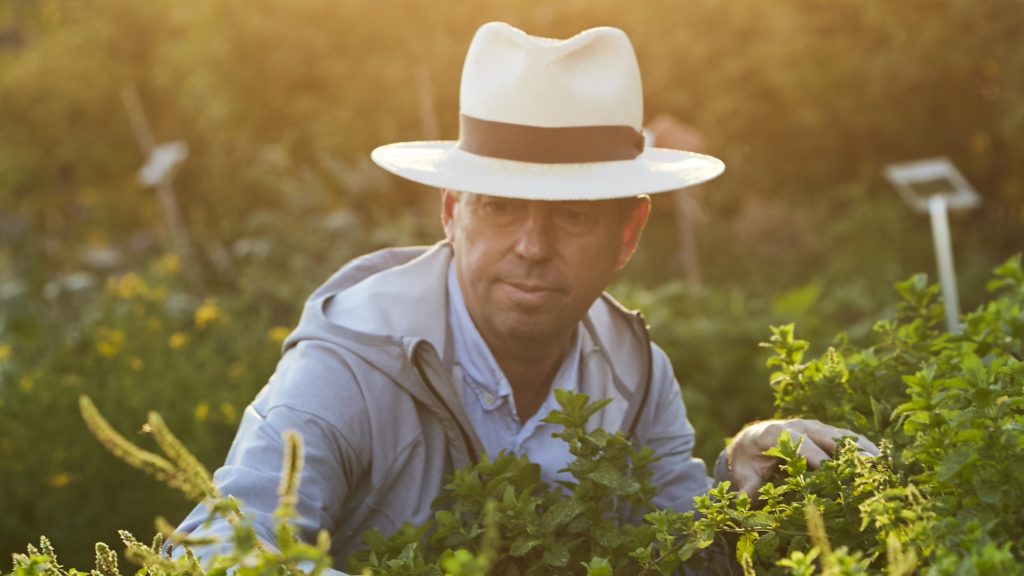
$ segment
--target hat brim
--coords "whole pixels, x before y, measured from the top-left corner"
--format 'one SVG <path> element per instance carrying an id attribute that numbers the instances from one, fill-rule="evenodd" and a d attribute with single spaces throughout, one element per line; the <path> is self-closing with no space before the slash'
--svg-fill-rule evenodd
<path id="1" fill-rule="evenodd" d="M 404 178 L 433 187 L 488 195 L 531 200 L 599 200 L 629 197 L 681 189 L 711 180 L 724 172 L 724 163 L 717 158 L 692 152 L 648 147 L 633 160 L 568 164 L 531 163 L 486 157 L 459 150 L 455 141 L 398 142 L 376 148 L 371 154 L 372 160 L 382 168 Z"/>

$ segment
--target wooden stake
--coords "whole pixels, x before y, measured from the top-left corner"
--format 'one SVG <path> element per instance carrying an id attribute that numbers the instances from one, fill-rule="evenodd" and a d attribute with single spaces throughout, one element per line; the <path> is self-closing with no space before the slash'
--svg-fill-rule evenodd
<path id="1" fill-rule="evenodd" d="M 201 293 L 205 291 L 205 281 L 192 248 L 192 243 L 181 213 L 172 184 L 166 179 L 157 184 L 156 191 L 158 200 L 170 238 L 172 249 L 180 259 L 187 280 L 194 291 Z M 134 84 L 126 84 L 121 91 L 121 96 L 140 150 L 144 157 L 148 158 L 157 145 Z"/>

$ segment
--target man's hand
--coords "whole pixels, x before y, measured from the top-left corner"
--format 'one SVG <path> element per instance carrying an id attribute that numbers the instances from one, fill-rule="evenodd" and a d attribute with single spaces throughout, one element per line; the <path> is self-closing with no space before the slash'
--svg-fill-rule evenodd
<path id="1" fill-rule="evenodd" d="M 854 437 L 863 454 L 877 457 L 880 452 L 877 446 L 865 437 L 852 431 L 827 425 L 816 420 L 794 419 L 760 421 L 747 426 L 736 436 L 727 448 L 727 455 L 731 480 L 736 488 L 744 492 L 752 499 L 757 499 L 759 489 L 768 479 L 778 465 L 778 459 L 762 454 L 767 450 L 774 447 L 783 431 L 787 431 L 795 444 L 800 443 L 799 454 L 805 457 L 811 469 L 816 469 L 834 452 L 838 440 L 843 437 Z"/>

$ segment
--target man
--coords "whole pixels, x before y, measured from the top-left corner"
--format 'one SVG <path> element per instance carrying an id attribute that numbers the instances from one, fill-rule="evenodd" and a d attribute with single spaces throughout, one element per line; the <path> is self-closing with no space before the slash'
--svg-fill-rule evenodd
<path id="1" fill-rule="evenodd" d="M 622 30 L 607 28 L 591 29 L 565 41 L 536 38 L 505 24 L 491 23 L 479 29 L 466 58 L 461 85 L 461 130 L 459 142 L 413 142 L 380 147 L 371 155 L 379 165 L 403 177 L 441 189 L 445 240 L 433 247 L 386 250 L 349 262 L 311 296 L 270 382 L 247 409 L 225 465 L 214 475 L 220 490 L 239 498 L 267 541 L 271 540 L 284 430 L 300 430 L 307 449 L 298 508 L 300 534 L 310 540 L 321 528 L 330 532 L 336 567 L 360 545 L 360 534 L 373 527 L 390 534 L 404 522 L 421 523 L 431 516 L 430 504 L 454 469 L 469 465 L 482 454 L 507 450 L 527 455 L 541 466 L 543 479 L 554 481 L 570 457 L 564 444 L 550 436 L 555 426 L 540 421 L 554 408 L 553 388 L 565 388 L 614 401 L 591 424 L 627 434 L 638 444 L 651 446 L 661 458 L 653 467 L 653 481 L 662 489 L 654 504 L 684 511 L 712 485 L 702 461 L 692 458 L 693 436 L 671 367 L 664 353 L 650 342 L 643 320 L 602 292 L 636 248 L 651 208 L 648 194 L 678 189 L 712 179 L 725 169 L 717 159 L 688 152 L 643 148 L 641 79 L 631 45 Z M 717 468 L 752 495 L 770 472 L 774 462 L 762 455 L 786 428 L 806 438 L 802 449 L 813 467 L 825 458 L 843 432 L 816 422 L 768 421 L 749 427 L 738 435 Z M 181 525 L 181 532 L 224 532 L 224 526 L 201 527 L 207 513 L 200 505 Z M 866 451 L 878 450 L 862 439 Z"/>

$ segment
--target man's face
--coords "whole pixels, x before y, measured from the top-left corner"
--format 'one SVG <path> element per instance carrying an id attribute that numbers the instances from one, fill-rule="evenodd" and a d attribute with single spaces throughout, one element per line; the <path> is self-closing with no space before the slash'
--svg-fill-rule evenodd
<path id="1" fill-rule="evenodd" d="M 629 201 L 625 215 L 620 201 L 527 201 L 444 191 L 442 217 L 446 234 L 454 247 L 456 272 L 469 312 L 481 334 L 490 347 L 557 344 L 560 339 L 566 339 L 610 281 L 615 270 L 626 264 L 635 249 L 649 211 L 649 200 L 645 198 Z"/>

